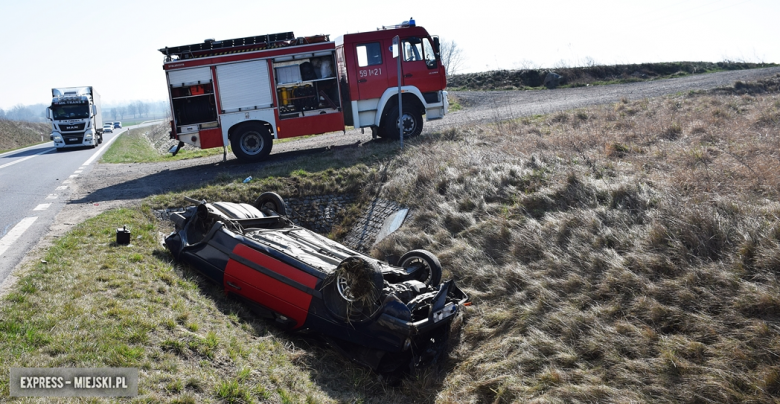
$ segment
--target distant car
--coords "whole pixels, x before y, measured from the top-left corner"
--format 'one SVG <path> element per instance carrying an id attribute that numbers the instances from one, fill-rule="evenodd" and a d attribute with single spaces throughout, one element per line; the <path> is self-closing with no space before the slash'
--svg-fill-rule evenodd
<path id="1" fill-rule="evenodd" d="M 113 126 L 110 124 L 105 124 L 103 128 L 103 132 L 106 133 L 113 133 Z"/>
<path id="2" fill-rule="evenodd" d="M 117 122 L 113 122 L 113 128 L 117 129 L 121 129 L 122 127 L 121 122 L 119 121 L 115 121 Z"/>
<path id="3" fill-rule="evenodd" d="M 289 329 L 319 333 L 334 348 L 359 363 L 379 371 L 389 371 L 410 366 L 420 367 L 435 362 L 445 349 L 451 322 L 470 299 L 451 279 L 442 283 L 442 267 L 435 255 L 423 250 L 411 250 L 398 259 L 397 266 L 363 255 L 327 238 L 293 224 L 285 215 L 285 203 L 279 195 L 266 191 L 253 204 L 188 200 L 199 204 L 170 214 L 176 229 L 164 241 L 176 260 L 187 263 L 259 314 Z"/>

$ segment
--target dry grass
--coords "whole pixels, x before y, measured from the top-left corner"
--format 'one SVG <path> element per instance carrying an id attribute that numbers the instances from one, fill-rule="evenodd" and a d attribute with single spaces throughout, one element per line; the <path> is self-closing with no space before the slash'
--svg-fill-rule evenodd
<path id="1" fill-rule="evenodd" d="M 470 309 L 448 372 L 441 376 L 437 402 L 770 402 L 780 397 L 780 285 L 776 279 L 780 270 L 780 97 L 777 92 L 752 95 L 724 91 L 645 100 L 556 114 L 537 121 L 529 119 L 452 131 L 428 138 L 405 151 L 392 165 L 383 192 L 416 210 L 412 223 L 381 243 L 373 252 L 377 258 L 423 247 L 438 253 L 446 273 L 468 289 L 476 305 Z"/>
<path id="2" fill-rule="evenodd" d="M 377 194 L 414 208 L 404 227 L 379 244 L 373 252 L 378 258 L 422 247 L 438 254 L 447 278 L 454 277 L 474 301 L 453 335 L 451 357 L 445 362 L 414 374 L 393 388 L 381 378 L 309 341 L 282 333 L 223 296 L 185 266 L 173 265 L 171 256 L 157 244 L 156 231 L 169 231 L 151 217 L 148 208 L 110 212 L 78 227 L 46 253 L 48 263 L 32 266 L 0 306 L 0 376 L 11 366 L 133 366 L 142 369 L 140 402 L 545 402 L 776 402 L 780 397 L 780 202 L 780 98 L 776 86 L 748 83 L 732 90 L 634 101 L 488 125 L 455 129 L 410 141 L 401 153 L 391 143 L 270 167 L 249 184 L 225 176 L 206 188 L 150 198 L 151 206 L 176 206 L 182 194 L 213 200 L 251 201 L 260 191 L 276 191 L 285 196 L 358 191 L 367 199 Z M 113 228 L 126 223 L 134 230 L 133 246 L 121 249 L 110 243 Z M 7 376 L 0 378 L 0 391 L 7 393 Z"/>
<path id="3" fill-rule="evenodd" d="M 51 130 L 51 125 L 46 123 L 36 123 L 21 121 L 13 121 L 0 118 L 0 152 L 16 149 L 40 143 L 42 143 L 41 136 L 43 136 L 44 141 L 48 141 Z"/>

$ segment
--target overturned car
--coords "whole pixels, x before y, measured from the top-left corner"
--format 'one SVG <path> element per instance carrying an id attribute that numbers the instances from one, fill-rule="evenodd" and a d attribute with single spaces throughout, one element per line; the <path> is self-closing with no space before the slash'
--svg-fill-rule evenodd
<path id="1" fill-rule="evenodd" d="M 294 224 L 286 217 L 284 200 L 276 193 L 263 193 L 253 204 L 188 200 L 197 204 L 171 214 L 176 230 L 164 240 L 176 260 L 188 263 L 206 277 L 222 286 L 226 293 L 243 301 L 255 312 L 291 330 L 318 333 L 332 346 L 353 360 L 378 371 L 388 371 L 426 365 L 436 360 L 444 352 L 452 321 L 469 298 L 452 280 L 441 283 L 442 269 L 437 257 L 424 250 L 414 250 L 402 255 L 396 266 L 365 256 L 329 239 Z"/>

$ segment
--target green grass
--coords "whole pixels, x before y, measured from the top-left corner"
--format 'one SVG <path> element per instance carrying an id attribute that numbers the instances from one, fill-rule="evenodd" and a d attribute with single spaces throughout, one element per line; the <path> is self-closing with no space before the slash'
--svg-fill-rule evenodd
<path id="1" fill-rule="evenodd" d="M 155 149 L 150 141 L 144 134 L 151 130 L 147 128 L 136 128 L 122 134 L 119 137 L 103 155 L 100 161 L 104 163 L 146 163 L 182 160 L 222 154 L 224 149 L 220 148 L 202 149 L 186 148 L 179 151 L 175 157 L 168 153 L 161 153 Z"/>
<path id="2" fill-rule="evenodd" d="M 293 386 L 323 402 L 327 396 L 304 375 L 294 371 L 289 343 L 266 324 L 248 313 L 244 307 L 226 299 L 216 287 L 206 283 L 190 271 L 173 265 L 170 255 L 159 244 L 160 224 L 147 206 L 140 209 L 122 209 L 109 212 L 84 222 L 54 244 L 43 257 L 47 263 L 38 263 L 22 273 L 16 289 L 0 301 L 0 377 L 6 383 L 9 367 L 134 367 L 141 368 L 140 399 L 146 401 L 178 399 L 199 402 L 219 400 L 230 402 L 253 402 L 272 397 L 277 389 Z M 132 232 L 132 245 L 122 246 L 115 244 L 115 227 L 126 224 Z M 9 396 L 8 384 L 1 383 L 0 396 Z M 197 330 L 184 326 L 185 321 L 199 324 Z"/>

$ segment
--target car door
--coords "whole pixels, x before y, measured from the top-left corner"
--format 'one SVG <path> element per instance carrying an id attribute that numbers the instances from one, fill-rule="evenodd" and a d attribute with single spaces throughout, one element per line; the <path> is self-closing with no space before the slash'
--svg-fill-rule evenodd
<path id="1" fill-rule="evenodd" d="M 224 287 L 227 292 L 234 293 L 245 297 L 275 312 L 283 315 L 295 321 L 294 329 L 302 326 L 308 315 L 308 310 L 313 296 L 306 290 L 313 290 L 317 282 L 317 278 L 300 270 L 242 244 L 238 244 L 233 251 L 238 260 L 231 258 L 226 265 L 224 279 Z"/>

